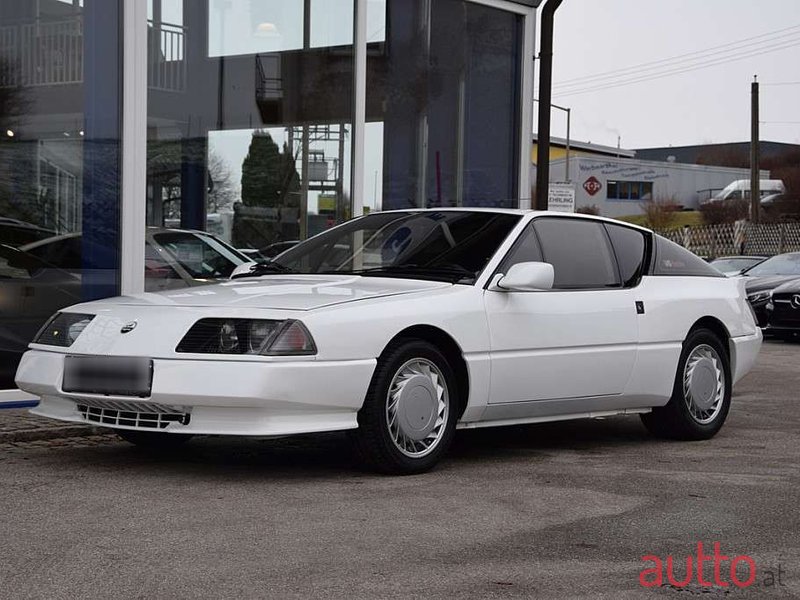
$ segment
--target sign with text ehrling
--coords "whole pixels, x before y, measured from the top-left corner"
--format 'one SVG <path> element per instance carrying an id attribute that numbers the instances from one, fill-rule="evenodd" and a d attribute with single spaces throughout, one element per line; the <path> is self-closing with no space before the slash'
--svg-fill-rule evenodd
<path id="1" fill-rule="evenodd" d="M 566 183 L 552 183 L 549 185 L 548 202 L 548 211 L 561 212 L 575 212 L 575 199 L 576 191 L 574 185 Z"/>

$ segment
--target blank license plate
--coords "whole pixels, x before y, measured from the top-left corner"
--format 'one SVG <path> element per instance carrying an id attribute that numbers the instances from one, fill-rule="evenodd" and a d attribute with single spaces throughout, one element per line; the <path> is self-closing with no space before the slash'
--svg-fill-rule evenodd
<path id="1" fill-rule="evenodd" d="M 152 359 L 121 357 L 105 357 L 65 356 L 62 390 L 66 392 L 145 397 L 150 396 L 152 381 Z"/>

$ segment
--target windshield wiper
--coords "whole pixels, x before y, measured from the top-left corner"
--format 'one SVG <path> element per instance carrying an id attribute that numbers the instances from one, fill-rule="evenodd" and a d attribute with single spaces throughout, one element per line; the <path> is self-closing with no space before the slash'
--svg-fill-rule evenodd
<path id="1" fill-rule="evenodd" d="M 347 274 L 366 276 L 380 276 L 391 275 L 401 276 L 403 275 L 428 276 L 435 278 L 443 278 L 457 282 L 467 279 L 474 280 L 476 276 L 475 272 L 456 264 L 446 265 L 431 265 L 406 264 L 402 265 L 388 265 L 384 266 L 352 271 Z"/>
<path id="2" fill-rule="evenodd" d="M 230 278 L 235 279 L 247 277 L 255 277 L 271 273 L 286 274 L 296 273 L 296 270 L 276 262 L 268 262 L 264 263 L 256 263 L 248 272 L 236 274 Z"/>

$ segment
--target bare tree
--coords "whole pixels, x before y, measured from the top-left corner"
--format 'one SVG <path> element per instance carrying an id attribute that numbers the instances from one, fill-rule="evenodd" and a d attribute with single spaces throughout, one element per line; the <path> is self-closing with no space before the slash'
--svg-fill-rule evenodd
<path id="1" fill-rule="evenodd" d="M 222 211 L 228 212 L 233 210 L 233 205 L 239 198 L 230 170 L 227 164 L 219 155 L 212 151 L 209 151 L 208 160 L 209 183 L 208 204 L 208 212 L 215 213 Z"/>

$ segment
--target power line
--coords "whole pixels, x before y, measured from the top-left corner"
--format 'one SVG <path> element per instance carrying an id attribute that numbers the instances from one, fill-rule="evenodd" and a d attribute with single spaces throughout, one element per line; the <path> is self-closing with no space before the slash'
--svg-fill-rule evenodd
<path id="1" fill-rule="evenodd" d="M 573 89 L 581 89 L 588 86 L 605 85 L 617 82 L 613 80 L 623 81 L 631 78 L 648 77 L 665 72 L 672 72 L 676 70 L 691 69 L 708 64 L 717 64 L 722 61 L 739 57 L 746 57 L 767 51 L 789 47 L 800 42 L 800 36 L 793 34 L 793 38 L 779 41 L 773 39 L 769 45 L 764 45 L 748 50 L 740 48 L 725 53 L 725 55 L 714 58 L 710 56 L 691 60 L 695 64 L 686 64 L 679 67 L 680 63 L 670 64 L 654 69 L 649 69 L 640 73 L 633 72 L 626 74 L 622 74 L 611 77 L 607 77 L 608 81 L 588 81 L 582 84 L 578 83 L 570 84 L 560 91 L 569 92 Z"/>
<path id="2" fill-rule="evenodd" d="M 800 85 L 800 81 L 796 81 L 792 82 L 785 82 L 765 83 L 761 83 L 762 86 L 791 86 Z"/>
<path id="3" fill-rule="evenodd" d="M 780 125 L 788 124 L 789 125 L 800 125 L 800 121 L 760 121 L 759 123 L 761 124 Z"/>
<path id="4" fill-rule="evenodd" d="M 607 82 L 592 86 L 563 91 L 554 91 L 554 96 L 563 97 L 585 94 L 590 92 L 626 86 L 677 75 L 743 60 L 750 58 L 791 48 L 800 45 L 800 40 L 787 44 L 781 44 L 756 51 L 713 60 L 705 63 L 701 63 L 683 68 L 679 68 L 651 74 L 635 76 L 631 79 L 625 79 L 615 82 Z"/>
<path id="5" fill-rule="evenodd" d="M 761 44 L 774 42 L 779 39 L 796 35 L 800 32 L 800 24 L 789 27 L 705 49 L 658 60 L 641 63 L 627 67 L 608 71 L 589 76 L 573 78 L 554 83 L 554 87 L 569 86 L 575 83 L 585 83 L 597 79 L 613 78 L 624 75 L 633 75 L 628 71 L 652 70 L 654 66 L 663 65 L 657 68 L 665 68 L 681 63 L 704 59 L 714 55 L 738 51 L 744 48 Z M 760 42 L 751 42 L 760 38 Z M 721 50 L 727 47 L 731 50 Z M 766 40 L 761 38 L 772 38 Z"/>

